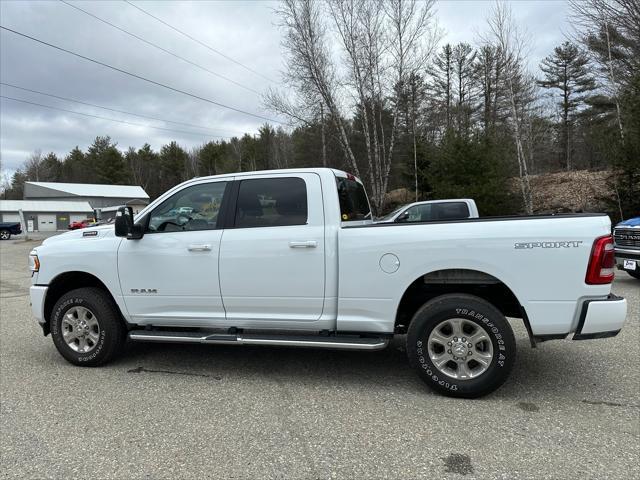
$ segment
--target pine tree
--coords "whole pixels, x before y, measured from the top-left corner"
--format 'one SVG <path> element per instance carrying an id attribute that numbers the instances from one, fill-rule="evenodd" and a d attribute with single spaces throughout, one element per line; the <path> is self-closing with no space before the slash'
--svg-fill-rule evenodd
<path id="1" fill-rule="evenodd" d="M 220 171 L 222 156 L 222 149 L 220 144 L 210 141 L 203 145 L 198 152 L 198 171 L 200 176 L 217 175 Z"/>
<path id="2" fill-rule="evenodd" d="M 474 64 L 474 72 L 479 91 L 478 108 L 481 112 L 481 121 L 485 136 L 493 133 L 499 120 L 504 120 L 505 116 L 504 81 L 503 77 L 505 65 L 500 51 L 493 45 L 488 44 L 482 46 L 478 51 Z"/>
<path id="3" fill-rule="evenodd" d="M 160 159 L 159 177 L 161 190 L 166 190 L 180 183 L 186 179 L 184 175 L 186 165 L 189 158 L 187 152 L 174 141 L 163 146 L 160 152 Z"/>
<path id="4" fill-rule="evenodd" d="M 41 163 L 42 181 L 57 182 L 61 181 L 62 175 L 62 162 L 58 158 L 54 152 L 50 152 L 49 154 L 45 156 Z"/>
<path id="5" fill-rule="evenodd" d="M 62 181 L 65 182 L 79 183 L 85 181 L 85 155 L 76 145 L 65 158 L 62 167 Z"/>
<path id="6" fill-rule="evenodd" d="M 139 179 L 132 182 L 136 185 L 141 185 L 152 197 L 159 196 L 163 191 L 160 185 L 158 172 L 159 170 L 159 154 L 153 150 L 149 144 L 145 143 L 136 153 L 136 159 L 140 166 L 139 169 Z"/>
<path id="7" fill-rule="evenodd" d="M 88 150 L 86 157 L 86 161 L 89 171 L 93 173 L 93 182 L 103 184 L 124 184 L 129 177 L 123 155 L 117 148 L 117 144 L 111 141 L 109 136 L 102 137 L 98 136 Z"/>
<path id="8" fill-rule="evenodd" d="M 400 173 L 406 180 L 406 184 L 413 186 L 416 202 L 420 195 L 419 182 L 420 184 L 419 170 L 425 167 L 426 160 L 421 145 L 420 133 L 424 130 L 423 119 L 423 109 L 427 96 L 426 86 L 423 77 L 419 74 L 412 72 L 404 83 L 397 89 L 399 93 L 397 101 L 399 102 L 399 124 L 400 130 L 398 140 L 397 154 L 402 160 L 399 166 Z"/>
<path id="9" fill-rule="evenodd" d="M 259 137 L 258 137 L 261 161 L 263 161 L 262 168 L 268 170 L 275 167 L 274 142 L 276 133 L 272 126 L 265 122 L 258 130 Z"/>
<path id="10" fill-rule="evenodd" d="M 446 129 L 450 129 L 452 125 L 453 83 L 454 68 L 453 49 L 450 44 L 446 44 L 435 58 L 431 72 L 432 80 L 430 87 L 433 93 L 434 102 L 437 110 L 444 110 L 446 121 Z"/>
<path id="11" fill-rule="evenodd" d="M 557 90 L 560 94 L 560 100 L 558 104 L 561 110 L 562 121 L 560 134 L 561 162 L 568 171 L 572 166 L 571 155 L 572 151 L 571 142 L 571 134 L 577 111 L 581 103 L 583 103 L 588 93 L 596 88 L 595 80 L 588 70 L 589 58 L 571 42 L 565 41 L 562 45 L 555 48 L 553 54 L 545 58 L 540 64 L 540 68 L 545 75 L 544 79 L 537 81 L 543 88 Z"/>
<path id="12" fill-rule="evenodd" d="M 474 83 L 473 65 L 477 54 L 469 44 L 465 43 L 459 43 L 453 49 L 453 71 L 454 83 L 456 91 L 456 124 L 459 134 L 468 134 L 471 122 L 471 116 L 473 112 L 472 102 L 477 90 Z"/>

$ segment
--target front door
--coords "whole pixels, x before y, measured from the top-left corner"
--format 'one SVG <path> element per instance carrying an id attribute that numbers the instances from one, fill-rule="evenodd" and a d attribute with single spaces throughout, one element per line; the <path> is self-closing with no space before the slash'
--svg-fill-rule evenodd
<path id="1" fill-rule="evenodd" d="M 225 313 L 222 302 L 218 277 L 218 256 L 222 232 L 217 218 L 228 181 L 209 181 L 188 186 L 170 196 L 156 207 L 146 218 L 147 225 L 145 235 L 139 240 L 122 240 L 118 253 L 118 270 L 123 297 L 132 322 L 142 325 L 150 324 L 160 326 L 216 326 L 224 323 Z"/>
<path id="2" fill-rule="evenodd" d="M 232 225 L 228 225 L 223 234 L 220 253 L 220 267 L 221 289 L 229 326 L 245 327 L 276 326 L 293 326 L 297 323 L 306 323 L 318 320 L 322 316 L 325 290 L 325 262 L 324 215 L 320 177 L 311 173 L 295 174 L 287 174 L 239 178 L 238 193 Z"/>

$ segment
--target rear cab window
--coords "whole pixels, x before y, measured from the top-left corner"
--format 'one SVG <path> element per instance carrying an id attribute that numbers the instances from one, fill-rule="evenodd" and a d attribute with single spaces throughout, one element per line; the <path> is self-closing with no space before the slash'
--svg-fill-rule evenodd
<path id="1" fill-rule="evenodd" d="M 468 206 L 465 202 L 437 202 L 415 205 L 406 210 L 407 217 L 400 216 L 397 221 L 405 223 L 437 221 L 442 220 L 457 220 L 469 218 L 470 214 Z"/>
<path id="2" fill-rule="evenodd" d="M 349 174 L 345 174 L 345 176 L 340 176 L 336 174 L 336 181 L 339 200 L 341 221 L 344 222 L 363 222 L 372 220 L 372 215 L 370 205 L 363 185 L 357 178 Z"/>
<path id="3" fill-rule="evenodd" d="M 467 203 L 462 202 L 444 202 L 440 203 L 436 203 L 432 205 L 432 212 L 433 220 L 452 220 L 469 218 L 470 214 Z"/>

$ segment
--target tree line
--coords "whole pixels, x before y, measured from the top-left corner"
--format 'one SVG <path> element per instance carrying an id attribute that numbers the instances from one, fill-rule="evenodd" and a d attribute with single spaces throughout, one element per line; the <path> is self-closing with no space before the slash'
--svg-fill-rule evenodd
<path id="1" fill-rule="evenodd" d="M 570 2 L 571 36 L 540 61 L 538 75 L 531 74 L 528 37 L 514 19 L 508 6 L 498 3 L 487 16 L 485 28 L 475 43 L 442 44 L 433 1 L 374 0 L 284 0 L 277 10 L 286 58 L 283 80 L 287 90 L 270 90 L 263 99 L 266 106 L 289 120 L 289 129 L 264 124 L 256 134 L 209 142 L 188 151 L 173 141 L 156 151 L 147 144 L 123 151 L 108 137 L 98 137 L 85 153 L 76 147 L 63 158 L 35 152 L 5 187 L 4 198 L 21 198 L 24 180 L 133 184 L 142 185 L 152 198 L 179 182 L 197 176 L 272 168 L 327 166 L 348 170 L 363 179 L 378 214 L 392 207 L 386 194 L 395 188 L 406 188 L 414 199 L 474 197 L 483 215 L 536 212 L 530 177 L 536 174 L 583 169 L 611 171 L 608 213 L 617 218 L 640 214 L 640 9 L 636 0 L 591 0 Z"/>

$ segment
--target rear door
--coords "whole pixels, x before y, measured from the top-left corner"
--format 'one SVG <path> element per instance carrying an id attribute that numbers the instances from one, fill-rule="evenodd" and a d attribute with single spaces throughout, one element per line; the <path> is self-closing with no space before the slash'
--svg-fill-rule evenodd
<path id="1" fill-rule="evenodd" d="M 227 323 L 232 326 L 265 326 L 276 324 L 317 321 L 322 314 L 325 290 L 325 248 L 324 215 L 320 177 L 313 173 L 287 174 L 238 177 L 237 194 L 234 208 L 224 231 L 221 243 L 219 265 L 222 296 L 227 316 Z"/>

